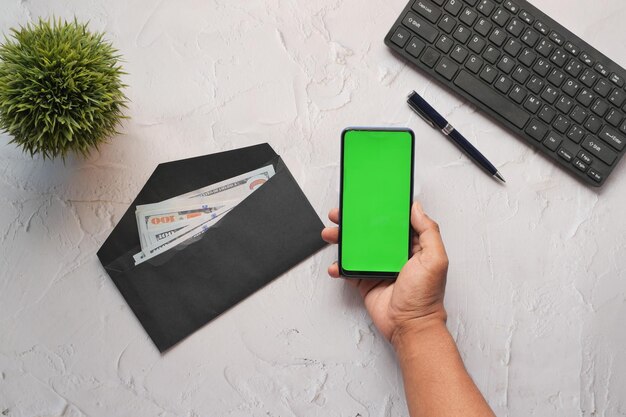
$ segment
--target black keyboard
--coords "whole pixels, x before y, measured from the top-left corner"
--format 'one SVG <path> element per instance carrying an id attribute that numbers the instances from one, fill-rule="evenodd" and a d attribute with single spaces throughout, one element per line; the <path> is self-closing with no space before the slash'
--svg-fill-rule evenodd
<path id="1" fill-rule="evenodd" d="M 625 70 L 526 1 L 484 0 L 411 0 L 385 37 L 385 43 L 411 62 L 486 112 L 555 160 L 587 184 L 598 187 L 603 184 L 625 152 L 626 138 L 626 109 Z"/>

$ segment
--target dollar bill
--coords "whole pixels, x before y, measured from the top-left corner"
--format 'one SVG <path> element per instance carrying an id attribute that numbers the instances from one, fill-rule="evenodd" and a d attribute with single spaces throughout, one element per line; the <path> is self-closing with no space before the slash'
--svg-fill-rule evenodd
<path id="1" fill-rule="evenodd" d="M 272 177 L 275 173 L 273 166 L 269 165 L 235 177 L 156 203 L 136 206 L 136 217 L 142 251 L 134 256 L 136 266 L 137 265 L 172 248 L 190 241 L 205 232 L 223 216 Z"/>
<path id="2" fill-rule="evenodd" d="M 156 256 L 205 232 L 211 227 L 225 214 L 234 208 L 234 206 L 226 206 L 210 214 L 208 219 L 203 219 L 185 226 L 167 237 L 158 243 L 147 247 L 139 253 L 133 256 L 136 266 Z"/>

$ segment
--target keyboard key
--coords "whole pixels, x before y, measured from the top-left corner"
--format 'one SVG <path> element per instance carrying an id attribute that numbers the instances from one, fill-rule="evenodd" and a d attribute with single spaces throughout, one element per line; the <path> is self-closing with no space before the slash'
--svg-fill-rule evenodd
<path id="1" fill-rule="evenodd" d="M 454 49 L 452 53 L 450 55 L 452 59 L 461 64 L 464 62 L 469 53 L 468 50 L 463 47 L 459 45 L 457 45 Z"/>
<path id="2" fill-rule="evenodd" d="M 488 35 L 492 27 L 492 25 L 488 20 L 484 18 L 480 18 L 476 24 L 474 28 L 476 31 L 478 33 L 485 37 Z"/>
<path id="3" fill-rule="evenodd" d="M 593 136 L 587 135 L 582 143 L 583 148 L 590 152 L 593 155 L 608 165 L 612 165 L 615 161 L 617 157 L 617 155 L 614 151 L 610 149 L 610 146 L 601 140 L 597 139 Z"/>
<path id="4" fill-rule="evenodd" d="M 516 69 L 513 71 L 512 78 L 516 81 L 522 84 L 525 84 L 528 79 L 530 75 L 530 73 L 527 69 L 523 67 L 518 65 Z"/>
<path id="5" fill-rule="evenodd" d="M 620 76 L 614 73 L 612 73 L 609 78 L 611 81 L 619 87 L 623 87 L 625 83 L 623 77 Z"/>
<path id="6" fill-rule="evenodd" d="M 611 109 L 605 119 L 608 123 L 617 128 L 619 127 L 621 123 L 625 116 L 618 111 L 614 109 Z"/>
<path id="7" fill-rule="evenodd" d="M 438 25 L 443 31 L 449 34 L 452 32 L 456 25 L 456 22 L 451 16 L 445 15 L 444 16 L 440 21 Z"/>
<path id="8" fill-rule="evenodd" d="M 458 71 L 459 67 L 446 57 L 443 57 L 435 69 L 436 72 L 440 74 L 445 78 L 450 81 L 452 80 L 457 71 Z"/>
<path id="9" fill-rule="evenodd" d="M 589 66 L 592 66 L 594 61 L 593 60 L 586 52 L 583 52 L 580 56 L 581 61 L 585 64 Z"/>
<path id="10" fill-rule="evenodd" d="M 506 40 L 507 36 L 504 30 L 499 28 L 495 28 L 497 29 L 494 29 L 489 38 L 489 40 L 497 46 L 499 47 L 503 45 Z"/>
<path id="11" fill-rule="evenodd" d="M 565 52 L 561 49 L 556 49 L 550 58 L 550 61 L 559 67 L 562 67 L 566 62 L 568 57 Z"/>
<path id="12" fill-rule="evenodd" d="M 428 23 L 422 18 L 418 16 L 411 12 L 408 12 L 403 21 L 403 24 L 417 34 L 426 40 L 430 43 L 432 43 L 437 39 L 438 35 L 437 29 L 432 26 Z"/>
<path id="13" fill-rule="evenodd" d="M 539 43 L 535 49 L 539 53 L 546 58 L 550 56 L 555 47 L 553 43 L 546 39 L 542 39 Z"/>
<path id="14" fill-rule="evenodd" d="M 493 21 L 501 27 L 503 27 L 507 22 L 510 17 L 510 14 L 502 8 L 498 8 L 491 18 L 492 20 Z"/>
<path id="15" fill-rule="evenodd" d="M 539 34 L 531 29 L 528 29 L 524 34 L 521 39 L 524 43 L 531 47 L 534 47 L 537 42 L 539 38 Z"/>
<path id="16" fill-rule="evenodd" d="M 565 50 L 574 56 L 578 56 L 578 55 L 580 52 L 579 48 L 578 48 L 570 42 L 567 42 L 565 45 Z"/>
<path id="17" fill-rule="evenodd" d="M 581 106 L 576 106 L 576 108 L 571 112 L 570 116 L 573 120 L 580 124 L 582 124 L 589 114 L 588 111 L 583 108 L 579 107 Z"/>
<path id="18" fill-rule="evenodd" d="M 466 43 L 471 34 L 471 31 L 467 28 L 461 25 L 459 25 L 453 34 L 453 37 L 462 43 Z"/>
<path id="19" fill-rule="evenodd" d="M 471 6 L 475 6 L 475 5 L 477 2 L 477 0 L 463 0 Z"/>
<path id="20" fill-rule="evenodd" d="M 477 10 L 487 17 L 490 16 L 495 7 L 495 5 L 492 1 L 488 0 L 481 0 L 478 6 L 477 5 Z"/>
<path id="21" fill-rule="evenodd" d="M 471 27 L 474 23 L 475 21 L 478 17 L 478 13 L 474 11 L 475 10 L 469 8 L 465 8 L 465 9 L 461 14 L 460 18 L 461 22 L 462 22 Z"/>
<path id="22" fill-rule="evenodd" d="M 623 90 L 615 89 L 611 94 L 609 97 L 609 101 L 614 105 L 617 107 L 621 107 L 622 105 L 626 100 L 626 94 Z"/>
<path id="23" fill-rule="evenodd" d="M 432 23 L 436 23 L 442 13 L 438 7 L 428 1 L 424 0 L 418 0 L 413 3 L 412 9 L 416 11 L 416 12 L 424 17 Z"/>
<path id="24" fill-rule="evenodd" d="M 563 91 L 571 97 L 575 97 L 577 95 L 580 88 L 580 84 L 576 81 L 571 79 L 568 79 L 562 87 Z"/>
<path id="25" fill-rule="evenodd" d="M 479 72 L 482 66 L 483 62 L 482 60 L 474 55 L 471 55 L 469 59 L 467 61 L 465 65 L 466 67 L 467 68 L 475 74 Z"/>
<path id="26" fill-rule="evenodd" d="M 584 88 L 580 92 L 577 98 L 578 102 L 587 107 L 592 103 L 595 97 L 588 89 Z"/>
<path id="27" fill-rule="evenodd" d="M 531 14 L 524 10 L 522 10 L 519 15 L 521 19 L 525 22 L 530 25 L 533 23 L 534 19 L 534 18 Z"/>
<path id="28" fill-rule="evenodd" d="M 554 68 L 548 77 L 548 81 L 557 87 L 560 87 L 563 83 L 565 79 L 565 74 L 559 70 Z"/>
<path id="29" fill-rule="evenodd" d="M 602 174 L 600 172 L 593 168 L 591 168 L 587 173 L 587 175 L 595 181 L 599 183 L 602 182 L 603 178 L 604 178 Z"/>
<path id="30" fill-rule="evenodd" d="M 609 108 L 609 105 L 607 104 L 602 100 L 601 99 L 597 99 L 594 103 L 591 108 L 591 110 L 599 116 L 602 117 L 605 115 Z"/>
<path id="31" fill-rule="evenodd" d="M 570 152 L 566 149 L 562 147 L 557 151 L 557 154 L 563 159 L 569 162 L 572 161 L 573 157 L 572 153 Z"/>
<path id="32" fill-rule="evenodd" d="M 462 5 L 461 0 L 448 0 L 448 1 L 444 7 L 444 9 L 454 16 L 457 16 L 462 7 Z"/>
<path id="33" fill-rule="evenodd" d="M 530 95 L 524 104 L 524 108 L 525 108 L 534 114 L 540 108 L 542 103 L 541 102 L 537 97 Z"/>
<path id="34" fill-rule="evenodd" d="M 471 75 L 467 72 L 462 70 L 453 82 L 464 91 L 491 109 L 496 113 L 511 123 L 519 129 L 523 128 L 530 118 L 528 114 L 507 98 L 500 95 L 489 88 L 485 88 L 483 83 Z"/>
<path id="35" fill-rule="evenodd" d="M 529 49 L 524 49 L 518 58 L 521 63 L 528 67 L 531 67 L 537 55 L 534 53 Z"/>
<path id="36" fill-rule="evenodd" d="M 549 129 L 543 124 L 536 119 L 532 119 L 528 125 L 525 131 L 527 133 L 534 139 L 539 142 L 541 142 L 547 133 Z"/>
<path id="37" fill-rule="evenodd" d="M 427 67 L 433 68 L 440 56 L 440 55 L 437 51 L 430 47 L 426 49 L 426 50 L 422 55 L 420 61 L 424 63 Z"/>
<path id="38" fill-rule="evenodd" d="M 598 77 L 597 73 L 589 69 L 586 69 L 581 76 L 580 79 L 581 82 L 588 87 L 592 87 Z"/>
<path id="39" fill-rule="evenodd" d="M 602 125 L 602 121 L 598 118 L 595 116 L 591 115 L 591 117 L 590 115 L 585 123 L 584 127 L 592 133 L 596 134 Z"/>
<path id="40" fill-rule="evenodd" d="M 578 159 L 575 159 L 573 164 L 576 168 L 582 172 L 586 172 L 586 171 L 588 168 L 587 164 L 586 164 L 582 161 Z"/>
<path id="41" fill-rule="evenodd" d="M 559 115 L 554 122 L 552 126 L 558 131 L 561 133 L 565 133 L 568 129 L 570 125 L 570 121 L 566 117 Z"/>
<path id="42" fill-rule="evenodd" d="M 538 59 L 533 68 L 534 71 L 541 76 L 544 77 L 547 75 L 551 67 L 550 66 L 547 60 L 546 60 L 542 58 Z"/>
<path id="43" fill-rule="evenodd" d="M 507 32 L 511 33 L 514 37 L 519 37 L 522 32 L 524 28 L 524 24 L 519 20 L 515 18 L 511 19 L 506 28 Z"/>
<path id="44" fill-rule="evenodd" d="M 540 97 L 550 104 L 552 104 L 557 100 L 559 93 L 555 87 L 548 85 L 544 90 L 541 95 Z"/>
<path id="45" fill-rule="evenodd" d="M 500 76 L 496 82 L 495 85 L 496 89 L 503 93 L 503 94 L 507 94 L 513 84 L 512 80 L 505 76 Z"/>
<path id="46" fill-rule="evenodd" d="M 544 146 L 552 151 L 556 151 L 556 150 L 561 143 L 562 142 L 562 138 L 552 132 L 550 132 L 547 136 L 545 140 L 543 142 Z"/>
<path id="47" fill-rule="evenodd" d="M 557 114 L 555 110 L 548 106 L 544 106 L 538 115 L 541 120 L 549 124 L 551 124 Z"/>
<path id="48" fill-rule="evenodd" d="M 586 151 L 582 150 L 578 153 L 577 157 L 588 165 L 590 165 L 593 161 L 593 159 Z"/>
<path id="49" fill-rule="evenodd" d="M 482 51 L 486 43 L 484 39 L 481 37 L 477 36 L 473 36 L 468 44 L 469 49 L 478 54 Z"/>
<path id="50" fill-rule="evenodd" d="M 624 121 L 620 127 L 620 131 L 624 133 L 626 133 L 626 121 Z"/>
<path id="51" fill-rule="evenodd" d="M 535 76 L 533 76 L 530 80 L 526 86 L 527 86 L 529 90 L 536 94 L 539 94 L 545 84 L 543 80 Z"/>
<path id="52" fill-rule="evenodd" d="M 546 25 L 542 22 L 541 21 L 537 21 L 534 26 L 535 29 L 540 32 L 544 36 L 548 34 L 548 29 Z"/>
<path id="53" fill-rule="evenodd" d="M 506 43 L 504 47 L 504 51 L 509 54 L 513 57 L 516 57 L 519 52 L 522 48 L 522 44 L 514 38 L 510 38 Z"/>
<path id="54" fill-rule="evenodd" d="M 556 32 L 554 31 L 552 31 L 549 36 L 550 39 L 554 42 L 560 46 L 561 46 L 564 44 L 564 40 L 562 36 Z"/>
<path id="55" fill-rule="evenodd" d="M 569 74 L 574 77 L 578 77 L 583 68 L 582 63 L 581 64 L 578 60 L 572 59 L 571 59 L 565 68 L 565 71 Z"/>
<path id="56" fill-rule="evenodd" d="M 488 46 L 483 54 L 483 58 L 487 61 L 492 64 L 495 64 L 498 59 L 500 55 L 500 51 L 492 46 Z"/>
<path id="57" fill-rule="evenodd" d="M 584 130 L 577 126 L 572 126 L 568 132 L 567 137 L 571 140 L 576 143 L 580 143 L 580 142 L 583 138 L 585 133 Z"/>
<path id="58" fill-rule="evenodd" d="M 497 72 L 494 68 L 489 66 L 490 65 L 485 65 L 482 70 L 480 74 L 480 78 L 484 80 L 488 83 L 490 84 L 494 81 L 497 76 Z"/>
<path id="59" fill-rule="evenodd" d="M 567 95 L 562 95 L 559 99 L 556 105 L 556 108 L 560 111 L 565 114 L 569 114 L 569 113 L 572 108 L 574 104 L 574 100 L 566 96 Z"/>
<path id="60" fill-rule="evenodd" d="M 508 0 L 503 3 L 504 7 L 512 13 L 515 14 L 517 13 L 519 9 L 518 6 L 511 1 Z"/>
<path id="61" fill-rule="evenodd" d="M 509 74 L 513 69 L 515 65 L 515 63 L 513 59 L 505 55 L 500 60 L 497 65 L 497 68 L 504 72 L 504 73 Z"/>
<path id="62" fill-rule="evenodd" d="M 407 46 L 406 49 L 409 54 L 415 58 L 418 58 L 420 53 L 421 53 L 425 46 L 425 44 L 420 40 L 416 37 L 413 37 Z"/>
<path id="63" fill-rule="evenodd" d="M 623 150 L 625 145 L 626 140 L 626 136 L 623 135 L 619 132 L 607 126 L 604 126 L 598 136 L 603 140 L 612 146 L 619 151 Z"/>
<path id="64" fill-rule="evenodd" d="M 608 77 L 609 76 L 609 72 L 607 68 L 602 64 L 600 63 L 596 63 L 595 67 L 594 65 L 594 70 L 604 77 Z"/>
<path id="65" fill-rule="evenodd" d="M 453 46 L 454 45 L 454 41 L 447 36 L 446 35 L 442 35 L 436 44 L 437 49 L 438 49 L 445 53 L 448 53 Z"/>
<path id="66" fill-rule="evenodd" d="M 600 78 L 593 89 L 596 93 L 597 93 L 602 97 L 606 97 L 612 89 L 614 87 L 607 80 L 601 79 Z"/>
<path id="67" fill-rule="evenodd" d="M 439 6 L 442 6 L 445 0 L 432 0 L 433 2 Z"/>
<path id="68" fill-rule="evenodd" d="M 391 38 L 391 41 L 402 49 L 404 46 L 407 42 L 410 37 L 410 35 L 408 31 L 401 27 L 399 27 Z"/>
<path id="69" fill-rule="evenodd" d="M 509 95 L 516 103 L 521 104 L 524 100 L 527 94 L 526 90 L 525 90 L 519 86 L 516 85 L 511 91 Z"/>

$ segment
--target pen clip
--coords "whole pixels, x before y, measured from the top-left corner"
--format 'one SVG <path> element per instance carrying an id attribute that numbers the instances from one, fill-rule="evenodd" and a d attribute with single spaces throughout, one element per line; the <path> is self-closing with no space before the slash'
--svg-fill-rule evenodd
<path id="1" fill-rule="evenodd" d="M 418 114 L 419 117 L 421 118 L 432 127 L 436 129 L 437 127 L 434 122 L 430 117 L 429 115 L 428 115 L 412 101 L 412 99 L 416 94 L 415 90 L 409 94 L 407 102 L 411 109 Z"/>

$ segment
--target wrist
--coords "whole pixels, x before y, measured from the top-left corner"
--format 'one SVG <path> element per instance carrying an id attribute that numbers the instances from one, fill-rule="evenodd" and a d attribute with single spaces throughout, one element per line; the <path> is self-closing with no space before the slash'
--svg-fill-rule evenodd
<path id="1" fill-rule="evenodd" d="M 442 331 L 448 332 L 446 325 L 447 314 L 443 307 L 440 311 L 434 312 L 426 316 L 409 319 L 398 325 L 391 335 L 391 343 L 396 353 L 400 353 L 406 345 L 410 345 L 417 341 L 424 340 L 424 338 L 429 337 Z"/>

